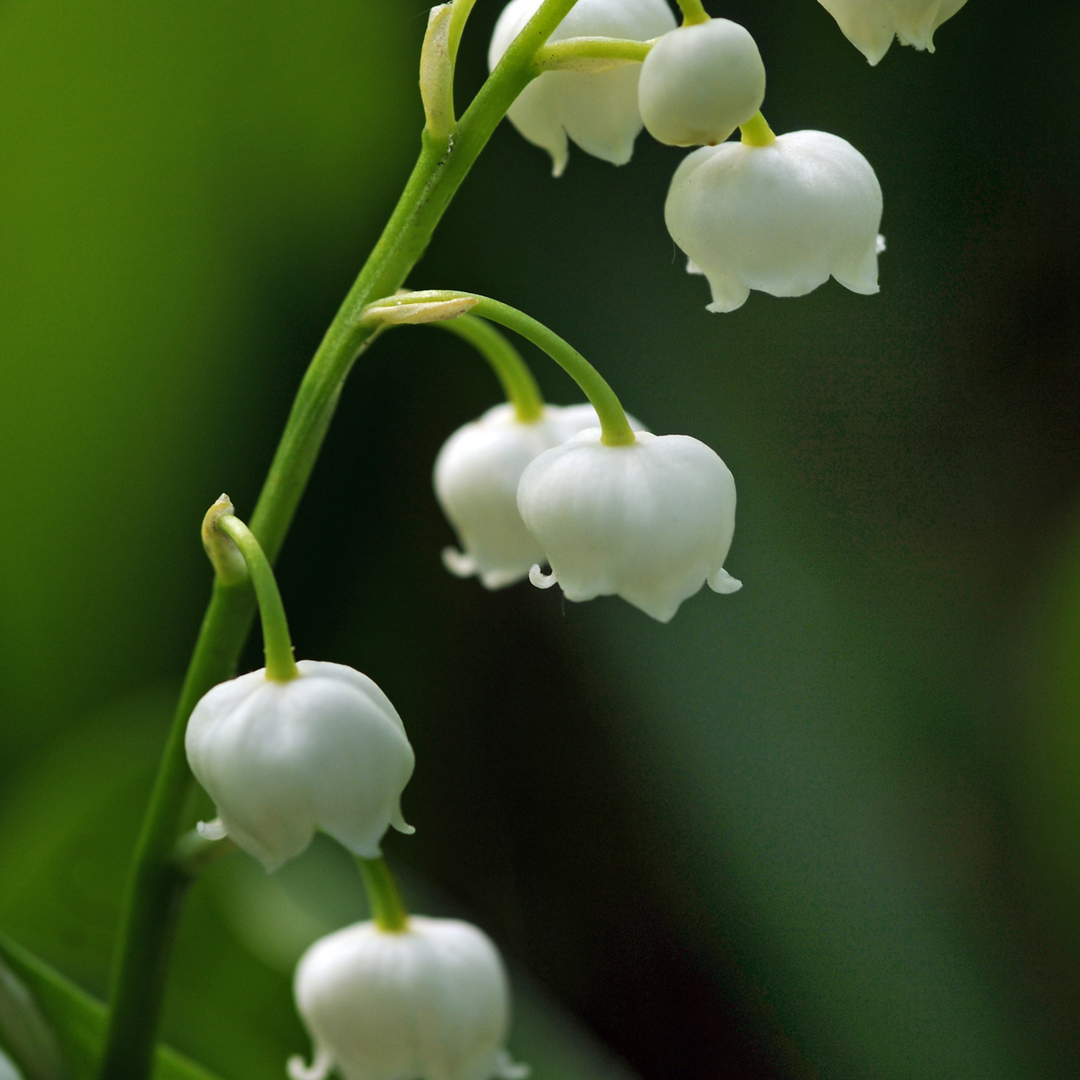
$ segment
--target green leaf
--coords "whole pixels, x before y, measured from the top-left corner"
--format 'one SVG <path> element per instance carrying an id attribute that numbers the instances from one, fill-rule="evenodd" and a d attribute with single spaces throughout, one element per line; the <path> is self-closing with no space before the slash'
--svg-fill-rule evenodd
<path id="1" fill-rule="evenodd" d="M 105 1005 L 17 944 L 0 934 L 0 956 L 33 992 L 45 1016 L 52 1024 L 72 1080 L 92 1080 L 96 1073 L 96 1065 L 103 1040 L 107 1011 Z M 159 1046 L 153 1075 L 156 1080 L 219 1080 L 216 1076 L 184 1056 L 165 1046 Z"/>

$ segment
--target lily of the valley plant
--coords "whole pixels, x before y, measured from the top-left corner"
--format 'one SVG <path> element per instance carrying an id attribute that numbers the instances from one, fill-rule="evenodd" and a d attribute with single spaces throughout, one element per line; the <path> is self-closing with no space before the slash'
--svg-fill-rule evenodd
<path id="1" fill-rule="evenodd" d="M 295 975 L 296 1003 L 312 1039 L 311 1056 L 288 1063 L 293 1080 L 321 1080 L 335 1067 L 348 1080 L 484 1080 L 525 1075 L 506 1050 L 511 1014 L 507 979 L 497 948 L 476 926 L 407 914 L 379 848 L 388 827 L 411 833 L 401 809 L 415 762 L 406 724 L 371 676 L 326 659 L 295 661 L 283 604 L 271 569 L 316 460 L 342 385 L 354 363 L 380 333 L 425 322 L 462 337 L 492 366 L 506 398 L 450 436 L 433 464 L 435 493 L 459 541 L 443 555 L 450 572 L 494 590 L 528 580 L 540 589 L 557 585 L 570 602 L 615 595 L 663 623 L 703 587 L 728 595 L 741 588 L 727 565 L 735 530 L 736 484 L 721 456 L 690 433 L 651 433 L 652 417 L 633 420 L 597 369 L 557 333 L 507 303 L 434 282 L 422 289 L 403 288 L 461 182 L 503 117 L 551 156 L 556 178 L 567 168 L 570 143 L 615 165 L 628 162 L 642 128 L 662 143 L 690 149 L 675 170 L 663 214 L 673 239 L 711 288 L 710 312 L 733 312 L 756 290 L 799 297 L 829 280 L 866 295 L 877 291 L 882 193 L 871 164 L 842 137 L 813 130 L 774 134 L 763 116 L 767 69 L 749 30 L 704 11 L 700 0 L 679 0 L 681 26 L 667 0 L 512 0 L 498 20 L 489 48 L 490 77 L 459 118 L 453 72 L 473 0 L 455 0 L 432 9 L 420 61 L 420 86 L 426 117 L 419 160 L 381 237 L 326 334 L 299 389 L 260 499 L 244 523 L 225 495 L 206 513 L 202 536 L 215 573 L 213 589 L 139 842 L 116 963 L 101 1077 L 111 1080 L 145 1080 L 150 1071 L 173 931 L 188 884 L 211 858 L 241 849 L 272 871 L 301 853 L 320 829 L 356 855 L 373 917 L 320 940 L 306 952 Z M 821 0 L 848 37 L 876 64 L 893 39 L 931 49 L 934 31 L 964 0 Z M 498 326 L 530 341 L 565 370 L 586 400 L 569 406 L 546 403 L 520 354 Z M 256 606 L 261 616 L 267 666 L 235 678 L 237 659 Z M 190 820 L 189 796 L 197 780 L 216 805 L 216 820 Z M 688 282 L 688 304 L 701 303 L 701 283 Z M 16 1069 L 0 1054 L 0 1077 Z"/>

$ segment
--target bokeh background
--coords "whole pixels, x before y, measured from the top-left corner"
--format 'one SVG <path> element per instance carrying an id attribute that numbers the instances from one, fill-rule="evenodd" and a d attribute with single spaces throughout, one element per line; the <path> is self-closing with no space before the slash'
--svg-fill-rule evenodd
<path id="1" fill-rule="evenodd" d="M 632 163 L 617 170 L 578 151 L 557 183 L 545 155 L 503 124 L 457 199 L 410 284 L 485 291 L 531 312 L 578 345 L 653 430 L 692 433 L 720 451 L 740 484 L 739 524 L 728 566 L 746 585 L 736 597 L 696 596 L 664 627 L 614 598 L 577 606 L 524 585 L 493 594 L 444 573 L 438 551 L 453 538 L 430 493 L 430 463 L 448 433 L 498 400 L 494 379 L 464 345 L 429 327 L 387 333 L 356 368 L 279 568 L 299 655 L 354 664 L 377 679 L 405 718 L 419 761 L 404 802 L 417 834 L 385 845 L 418 907 L 474 918 L 501 943 L 515 968 L 520 1004 L 514 1047 L 543 1079 L 744 1077 L 915 1080 L 1074 1077 L 1080 1070 L 1080 408 L 1076 4 L 974 0 L 939 31 L 935 56 L 896 47 L 872 70 L 814 0 L 734 1 L 709 7 L 748 26 L 770 72 L 765 112 L 777 132 L 816 127 L 849 138 L 874 164 L 886 195 L 880 296 L 858 297 L 831 283 L 799 301 L 755 295 L 737 314 L 709 315 L 704 279 L 687 277 L 662 223 L 663 196 L 681 153 L 641 137 Z M 203 511 L 223 489 L 249 514 L 302 370 L 392 206 L 418 147 L 417 57 L 426 19 L 421 0 L 186 0 L 1 0 L 0 46 L 0 928 L 103 997 L 127 858 L 210 581 L 197 532 Z M 325 844 L 273 879 L 240 855 L 216 867 L 194 891 L 182 926 L 165 1025 L 168 1040 L 228 1078 L 280 1077 L 286 1055 L 308 1049 L 289 997 L 289 968 L 311 937 L 365 915 L 356 880 L 333 845 Z M 498 2 L 479 0 L 459 60 L 459 99 L 479 86 Z M 551 401 L 578 400 L 561 371 L 529 352 Z"/>

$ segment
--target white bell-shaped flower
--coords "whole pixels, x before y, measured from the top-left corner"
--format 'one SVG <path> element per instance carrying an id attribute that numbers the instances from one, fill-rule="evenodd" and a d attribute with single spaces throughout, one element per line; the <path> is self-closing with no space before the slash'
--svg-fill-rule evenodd
<path id="1" fill-rule="evenodd" d="M 805 295 L 832 276 L 854 293 L 877 293 L 877 254 L 884 248 L 878 233 L 882 211 L 882 194 L 875 173 L 866 159 L 845 140 L 822 131 L 799 131 L 777 137 L 768 146 L 732 142 L 692 152 L 675 171 L 665 206 L 665 218 L 670 235 L 689 258 L 688 270 L 706 275 L 712 291 L 711 311 L 729 312 L 743 305 L 752 288 L 785 297 Z"/>
<path id="2" fill-rule="evenodd" d="M 506 115 L 525 138 L 552 154 L 554 176 L 562 175 L 568 159 L 568 136 L 586 152 L 617 165 L 625 164 L 632 156 L 634 140 L 643 126 L 638 107 L 638 79 L 642 65 L 634 63 L 601 72 L 546 71 L 531 82 L 511 106 Z M 647 41 L 673 30 L 676 22 L 665 0 L 580 0 L 551 35 L 550 43 L 570 38 L 598 36 Z M 542 0 L 511 0 L 497 21 L 489 50 L 489 68 L 493 69 L 508 47 L 539 7 Z"/>
<path id="3" fill-rule="evenodd" d="M 599 429 L 590 429 L 539 456 L 524 470 L 518 490 L 518 506 L 525 524 L 541 544 L 552 569 L 547 576 L 535 566 L 529 578 L 541 588 L 558 582 L 569 600 L 582 601 L 615 593 L 663 623 L 671 620 L 681 603 L 707 583 L 715 592 L 735 592 L 741 585 L 722 568 L 733 538 L 736 498 L 733 476 L 718 455 L 703 443 L 689 436 L 640 434 L 632 445 L 604 446 Z"/>
<path id="4" fill-rule="evenodd" d="M 186 751 L 191 770 L 216 804 L 220 822 L 204 829 L 204 835 L 227 835 L 272 871 L 307 848 L 317 828 L 326 832 L 358 856 L 377 858 L 381 838 L 390 824 L 402 832 L 413 832 L 401 815 L 400 796 L 414 769 L 414 754 L 397 711 L 372 679 L 349 667 L 329 662 L 299 661 L 299 677 L 287 682 L 270 680 L 262 669 L 215 686 L 197 704 L 186 727 Z"/>
<path id="5" fill-rule="evenodd" d="M 676 146 L 715 145 L 727 139 L 737 127 L 751 119 L 761 107 L 764 98 L 766 78 L 764 65 L 754 39 L 744 27 L 725 19 L 711 19 L 707 22 L 685 25 L 664 35 L 654 44 L 642 66 L 639 85 L 639 105 L 645 127 L 657 141 Z"/>
<path id="6" fill-rule="evenodd" d="M 439 451 L 434 468 L 434 486 L 439 503 L 458 536 L 462 551 L 447 547 L 443 553 L 443 562 L 452 573 L 462 577 L 477 575 L 485 588 L 496 589 L 511 585 L 527 576 L 532 565 L 545 560 L 543 550 L 525 527 L 517 508 L 517 487 L 524 468 L 539 454 L 600 423 L 591 404 L 564 406 L 545 405 L 540 419 L 528 423 L 518 419 L 513 406 L 504 402 L 454 432 Z M 630 418 L 636 431 L 641 425 Z"/>
<path id="7" fill-rule="evenodd" d="M 903 45 L 911 45 L 920 50 L 934 51 L 933 35 L 937 28 L 960 10 L 967 0 L 818 0 L 834 18 L 845 36 L 864 54 L 871 65 L 876 65 L 888 50 L 895 36 Z"/>
<path id="8" fill-rule="evenodd" d="M 511 1064 L 505 1048 L 510 1010 L 508 979 L 496 947 L 479 928 L 458 920 L 410 916 L 404 931 L 384 932 L 373 922 L 358 923 L 318 940 L 300 959 L 294 985 L 297 1007 L 311 1035 L 316 1055 L 310 1069 L 297 1057 L 288 1062 L 292 1080 L 323 1080 L 335 1066 L 346 1080 L 511 1080 L 529 1075 L 527 1068 Z"/>

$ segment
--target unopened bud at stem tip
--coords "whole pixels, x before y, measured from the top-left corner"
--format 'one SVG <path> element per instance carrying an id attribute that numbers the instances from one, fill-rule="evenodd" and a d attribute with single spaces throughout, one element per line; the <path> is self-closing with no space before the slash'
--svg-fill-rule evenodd
<path id="1" fill-rule="evenodd" d="M 242 555 L 233 540 L 221 532 L 217 526 L 221 517 L 234 513 L 234 507 L 228 495 L 223 493 L 212 505 L 205 514 L 202 525 L 202 539 L 204 547 L 219 579 L 228 585 L 238 583 L 248 578 L 248 570 Z"/>

